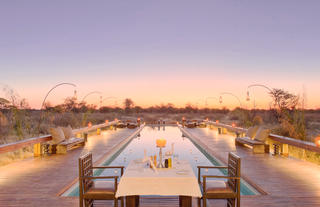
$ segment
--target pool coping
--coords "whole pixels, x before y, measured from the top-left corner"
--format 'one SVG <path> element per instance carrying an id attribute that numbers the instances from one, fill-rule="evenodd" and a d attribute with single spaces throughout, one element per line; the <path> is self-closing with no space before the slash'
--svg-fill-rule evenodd
<path id="1" fill-rule="evenodd" d="M 102 165 L 105 161 L 109 159 L 120 149 L 129 142 L 140 133 L 145 126 L 143 123 L 136 131 L 135 131 L 129 136 L 120 142 L 114 145 L 110 151 L 103 155 L 103 156 L 93 163 L 94 166 L 98 166 Z M 78 182 L 79 182 L 79 177 L 77 176 L 74 180 L 61 189 L 56 195 L 62 198 L 74 198 L 78 199 L 78 197 L 64 196 L 62 195 L 66 192 L 74 185 Z"/>
<path id="2" fill-rule="evenodd" d="M 195 142 L 202 148 L 206 151 L 211 155 L 218 159 L 222 164 L 226 165 L 227 163 L 225 159 L 217 155 L 217 154 L 201 141 L 201 140 L 191 133 L 187 131 L 180 125 L 178 125 L 178 127 L 182 133 L 182 134 L 191 139 Z M 241 195 L 247 197 L 252 197 L 268 195 L 268 193 L 262 189 L 259 185 L 255 184 L 254 182 L 244 175 L 242 174 L 241 176 L 246 182 L 257 190 L 260 194 L 261 195 Z"/>

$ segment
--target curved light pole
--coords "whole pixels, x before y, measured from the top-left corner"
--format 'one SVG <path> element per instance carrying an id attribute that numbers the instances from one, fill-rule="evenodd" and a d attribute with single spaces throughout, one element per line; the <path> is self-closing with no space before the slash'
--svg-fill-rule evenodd
<path id="1" fill-rule="evenodd" d="M 218 100 L 218 98 L 216 97 L 207 97 L 205 101 L 205 104 L 207 108 L 208 106 L 208 99 L 214 99 Z"/>
<path id="2" fill-rule="evenodd" d="M 108 96 L 110 97 L 107 97 L 101 100 L 101 104 L 105 101 L 109 99 L 117 99 L 117 97 L 112 96 Z"/>
<path id="3" fill-rule="evenodd" d="M 249 88 L 254 87 L 262 87 L 266 89 L 270 92 L 272 92 L 272 88 L 271 90 L 268 86 L 261 84 L 251 84 L 253 85 L 249 85 L 247 88 L 247 96 L 246 100 L 249 101 L 250 101 L 249 90 Z"/>
<path id="4" fill-rule="evenodd" d="M 101 94 L 101 92 L 99 91 L 94 91 L 90 92 L 84 96 L 81 102 L 79 103 L 83 103 L 86 98 L 90 95 L 95 94 Z M 101 96 L 100 99 L 102 98 Z"/>
<path id="5" fill-rule="evenodd" d="M 222 101 L 222 95 L 230 95 L 236 98 L 238 101 L 240 105 L 240 108 L 242 108 L 242 104 L 240 100 L 237 96 L 232 93 L 228 92 L 224 92 L 220 93 L 219 101 L 221 105 Z"/>
<path id="6" fill-rule="evenodd" d="M 75 84 L 71 83 L 61 83 L 59 84 L 58 84 L 52 87 L 47 93 L 42 103 L 40 110 L 41 111 L 40 113 L 40 117 L 38 127 L 38 132 L 40 135 L 40 127 L 42 120 L 42 109 L 44 105 L 47 98 L 52 91 L 56 88 L 62 85 L 70 85 L 74 87 L 78 87 Z M 75 93 L 76 95 L 76 90 Z"/>

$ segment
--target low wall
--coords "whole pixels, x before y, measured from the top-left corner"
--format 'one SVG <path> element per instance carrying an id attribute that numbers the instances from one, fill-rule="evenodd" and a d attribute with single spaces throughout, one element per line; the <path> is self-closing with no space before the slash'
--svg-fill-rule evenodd
<path id="1" fill-rule="evenodd" d="M 35 151 L 39 151 L 40 145 L 41 143 L 46 142 L 52 140 L 52 139 L 51 135 L 42 135 L 44 136 L 35 137 L 23 140 L 16 142 L 11 143 L 2 145 L 0 145 L 0 154 L 3 153 L 12 152 L 28 146 L 34 145 L 34 149 L 38 149 Z M 89 127 L 87 127 L 76 129 L 73 130 L 73 133 L 78 134 L 83 133 L 87 133 L 91 131 L 97 130 L 97 132 L 100 131 L 101 128 L 103 128 L 117 124 L 117 121 L 111 121 L 113 122 L 99 124 Z M 39 155 L 34 152 L 36 157 L 36 155 Z"/>
<path id="2" fill-rule="evenodd" d="M 317 147 L 314 143 L 295 139 L 293 138 L 281 136 L 280 135 L 270 134 L 266 142 L 270 147 L 270 152 L 274 152 L 274 144 L 276 144 L 280 146 L 280 151 L 283 156 L 289 156 L 297 158 L 303 160 L 318 164 L 320 165 L 320 147 Z M 232 126 L 220 123 L 213 122 L 211 121 L 207 121 L 208 126 L 213 126 L 218 128 L 222 128 L 222 132 L 226 131 L 240 135 L 242 135 L 248 130 L 243 128 L 237 127 L 232 127 Z"/>

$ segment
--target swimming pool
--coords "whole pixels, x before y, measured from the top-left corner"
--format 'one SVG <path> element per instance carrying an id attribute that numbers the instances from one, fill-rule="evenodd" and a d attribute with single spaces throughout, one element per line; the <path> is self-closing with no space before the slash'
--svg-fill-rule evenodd
<path id="1" fill-rule="evenodd" d="M 131 141 L 126 144 L 110 158 L 104 161 L 102 165 L 105 166 L 110 165 L 123 166 L 127 166 L 130 161 L 144 157 L 144 150 L 146 150 L 148 155 L 158 155 L 159 150 L 156 146 L 156 139 L 163 138 L 167 140 L 166 148 L 164 148 L 163 152 L 171 150 L 172 143 L 174 143 L 174 158 L 179 159 L 188 160 L 192 167 L 196 176 L 198 173 L 197 166 L 200 165 L 218 166 L 222 165 L 220 161 L 214 157 L 211 156 L 198 145 L 186 137 L 182 137 L 182 134 L 178 127 L 170 126 L 152 127 L 147 125 L 140 133 L 141 136 L 133 138 Z M 254 187 L 248 184 L 245 180 L 241 180 L 241 195 L 258 195 L 259 193 Z M 78 196 L 79 194 L 78 183 L 66 191 L 62 196 Z M 111 175 L 118 174 L 117 170 L 108 169 L 106 170 L 97 170 L 93 173 L 96 175 Z M 226 170 L 209 169 L 205 174 L 212 174 L 221 175 L 226 174 Z"/>

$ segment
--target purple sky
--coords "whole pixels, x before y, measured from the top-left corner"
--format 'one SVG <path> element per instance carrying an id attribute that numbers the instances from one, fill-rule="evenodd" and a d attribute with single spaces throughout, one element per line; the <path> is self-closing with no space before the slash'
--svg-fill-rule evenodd
<path id="1" fill-rule="evenodd" d="M 71 82 L 77 84 L 79 93 L 83 95 L 91 91 L 98 90 L 105 96 L 130 97 L 140 105 L 171 102 L 178 104 L 202 102 L 207 96 L 218 96 L 222 92 L 232 92 L 244 100 L 247 86 L 254 83 L 266 84 L 271 87 L 282 88 L 297 94 L 301 94 L 304 86 L 309 107 L 320 107 L 319 89 L 320 65 L 320 1 L 316 0 L 301 1 L 291 0 L 239 1 L 215 0 L 205 1 L 153 1 L 149 0 L 143 1 L 42 1 L 19 1 L 0 1 L 0 62 L 1 76 L 0 83 L 8 85 L 17 90 L 20 95 L 27 98 L 32 106 L 39 107 L 47 91 L 54 85 L 61 82 Z M 65 97 L 71 93 L 73 89 L 65 87 L 54 94 L 50 101 L 59 103 Z M 260 88 L 255 95 L 259 99 Z"/>

